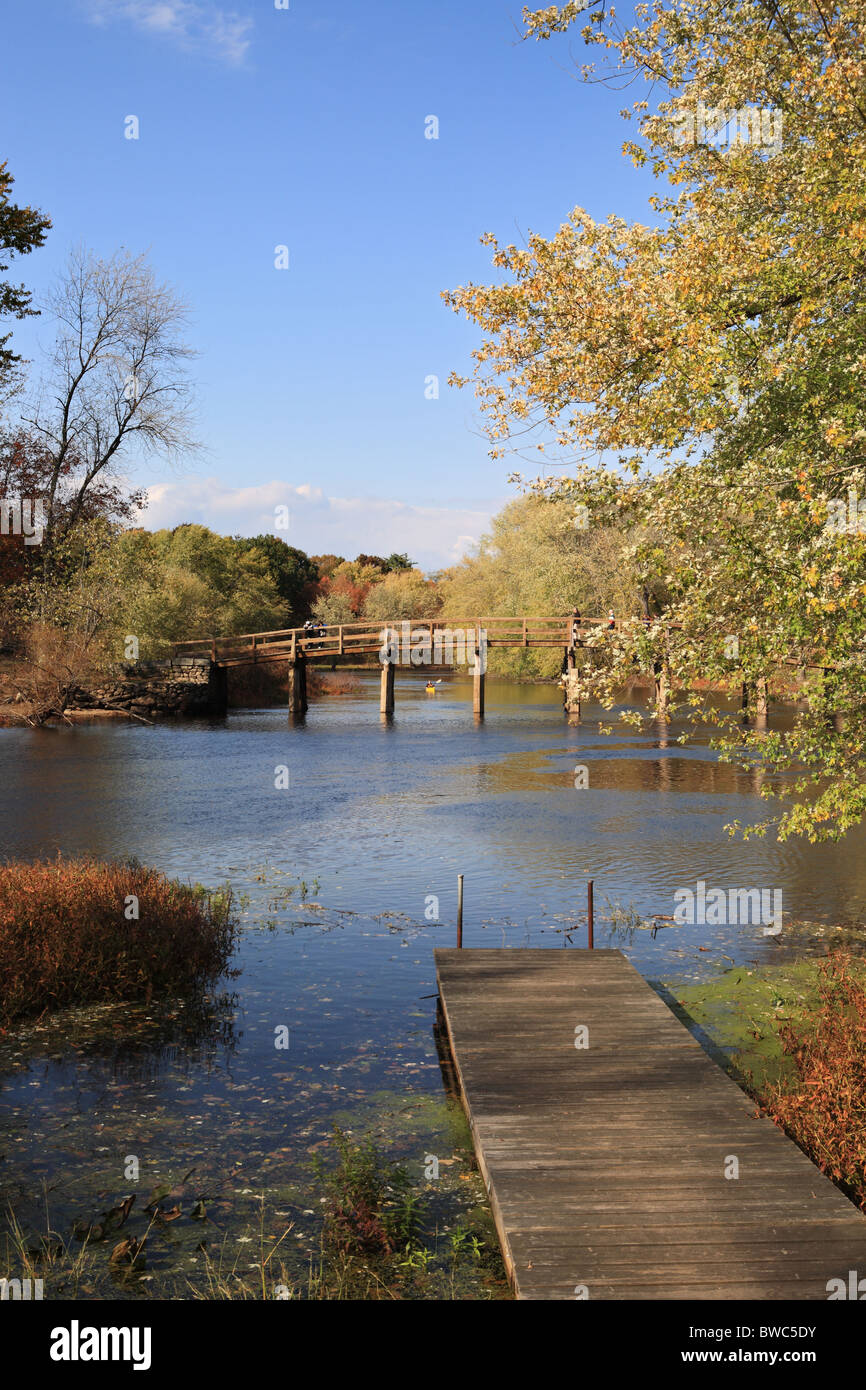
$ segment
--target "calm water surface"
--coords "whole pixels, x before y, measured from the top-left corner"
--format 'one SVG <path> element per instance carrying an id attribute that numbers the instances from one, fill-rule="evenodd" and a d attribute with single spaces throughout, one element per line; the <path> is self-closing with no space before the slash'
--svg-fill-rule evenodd
<path id="1" fill-rule="evenodd" d="M 145 726 L 117 723 L 35 731 L 0 730 L 0 856 L 64 853 L 136 858 L 183 879 L 214 885 L 228 880 L 245 903 L 237 977 L 226 981 L 200 1012 L 181 1005 L 74 1011 L 0 1041 L 0 1193 L 34 1230 L 49 1223 L 65 1235 L 135 1189 L 141 1206 L 158 1186 L 174 1191 L 185 1215 L 150 1241 L 146 1279 L 125 1292 L 158 1291 L 163 1275 L 200 1278 L 202 1238 L 240 1264 L 259 1237 L 259 1197 L 265 1197 L 267 1236 L 295 1223 L 288 1241 L 300 1262 L 314 1246 L 317 1226 L 310 1155 L 326 1151 L 333 1121 L 357 1134 L 370 1132 L 419 1174 L 430 1152 L 444 1160 L 438 1194 L 444 1231 L 480 1202 L 458 1110 L 446 1097 L 436 1051 L 433 947 L 453 944 L 457 873 L 466 878 L 465 945 L 582 946 L 586 879 L 595 878 L 597 916 L 596 943 L 619 945 L 648 978 L 685 978 L 725 963 L 773 959 L 793 938 L 765 938 L 760 926 L 625 929 L 621 913 L 671 915 L 676 887 L 781 887 L 787 915 L 813 921 L 858 921 L 866 914 L 866 858 L 861 830 L 836 847 L 730 839 L 723 826 L 766 814 L 753 777 L 717 763 L 705 740 L 680 749 L 677 725 L 645 735 L 601 732 L 591 708 L 580 726 L 567 725 L 554 687 L 490 683 L 485 724 L 473 725 L 470 682 L 454 678 L 428 698 L 416 676 L 397 677 L 397 718 L 383 726 L 378 713 L 378 677 L 363 677 L 361 694 L 313 701 L 305 727 L 290 728 L 283 710 L 233 711 L 225 722 Z M 275 1028 L 290 1028 L 289 1050 L 274 1048 Z M 573 785 L 578 763 L 588 768 L 589 788 Z M 289 768 L 289 790 L 274 787 L 279 766 Z M 137 1184 L 127 1177 L 130 1155 L 140 1164 Z M 199 1199 L 208 1213 L 202 1221 L 187 1215 Z"/>

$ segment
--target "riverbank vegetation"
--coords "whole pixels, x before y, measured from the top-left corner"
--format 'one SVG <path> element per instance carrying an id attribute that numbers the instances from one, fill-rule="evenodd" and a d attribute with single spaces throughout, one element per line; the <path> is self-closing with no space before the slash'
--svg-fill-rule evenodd
<path id="1" fill-rule="evenodd" d="M 59 858 L 35 863 L 14 862 L 0 866 L 0 1027 L 6 1028 L 20 1020 L 71 1005 L 146 1000 L 154 996 L 191 993 L 226 971 L 236 937 L 230 891 L 211 892 L 167 879 L 164 875 L 133 862 L 112 864 Z"/>
<path id="2" fill-rule="evenodd" d="M 677 1003 L 724 1054 L 735 1075 L 766 1112 L 851 1199 L 866 1211 L 866 961 L 845 951 L 835 951 L 822 958 L 808 957 L 782 966 L 758 968 L 734 967 L 712 981 L 675 990 Z"/>
<path id="3" fill-rule="evenodd" d="M 65 1234 L 45 1210 L 46 1231 L 27 1229 L 12 1209 L 0 1234 L 0 1270 L 15 1270 L 17 1279 L 42 1280 L 45 1296 L 59 1298 L 185 1298 L 222 1301 L 254 1300 L 299 1301 L 505 1300 L 511 1297 L 491 1216 L 482 1204 L 467 1204 L 465 1193 L 412 1176 L 405 1164 L 394 1159 L 369 1135 L 355 1137 L 334 1126 L 327 1156 L 314 1158 L 310 1182 L 301 1194 L 315 1218 L 316 1244 L 308 1256 L 293 1247 L 297 1222 L 262 1195 L 255 1200 L 256 1223 L 228 1233 L 223 1212 L 218 1226 L 213 1223 L 208 1204 L 187 1181 L 164 1185 L 141 1199 L 130 1192 L 92 1220 L 77 1220 Z M 467 1163 L 472 1162 L 468 1132 L 462 1145 Z M 186 1260 L 171 1258 L 171 1247 L 185 1252 Z"/>

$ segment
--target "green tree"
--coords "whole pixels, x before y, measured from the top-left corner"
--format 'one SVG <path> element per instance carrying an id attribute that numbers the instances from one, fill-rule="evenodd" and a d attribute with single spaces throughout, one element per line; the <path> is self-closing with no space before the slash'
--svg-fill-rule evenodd
<path id="1" fill-rule="evenodd" d="M 35 209 L 13 203 L 10 196 L 14 181 L 4 161 L 0 166 L 0 273 L 8 270 L 14 257 L 28 254 L 43 244 L 46 233 L 51 226 L 50 219 Z M 0 280 L 0 319 L 10 316 L 20 319 L 38 312 L 32 308 L 31 293 L 21 285 L 14 285 L 5 280 Z M 11 332 L 0 335 L 0 400 L 14 381 L 20 358 L 9 347 Z"/>
<path id="2" fill-rule="evenodd" d="M 327 625 L 349 624 L 358 621 L 358 610 L 353 604 L 352 595 L 345 589 L 336 588 L 321 594 L 316 600 L 313 606 L 313 614 L 317 620 Z"/>
<path id="3" fill-rule="evenodd" d="M 395 572 L 413 570 L 415 567 L 414 562 L 410 560 L 407 553 L 392 553 L 385 559 L 385 566 L 389 572 Z"/>
<path id="4" fill-rule="evenodd" d="M 577 606 L 586 617 L 598 617 L 612 606 L 619 615 L 639 612 L 639 589 L 633 565 L 628 559 L 624 537 L 616 527 L 576 528 L 573 506 L 565 499 L 528 495 L 515 499 L 493 518 L 489 534 L 483 536 L 475 552 L 442 574 L 443 615 L 450 619 L 469 621 L 481 616 L 563 616 Z M 493 649 L 490 656 L 491 669 L 501 673 L 553 676 L 560 670 L 562 653 L 542 650 L 513 651 Z"/>
<path id="5" fill-rule="evenodd" d="M 315 561 L 300 549 L 290 546 L 280 538 L 272 534 L 262 534 L 251 538 L 235 537 L 235 541 L 241 552 L 247 553 L 256 550 L 265 556 L 269 572 L 279 595 L 290 608 L 293 616 L 306 616 L 312 589 L 320 575 Z"/>
<path id="6" fill-rule="evenodd" d="M 233 538 L 220 536 L 197 523 L 152 533 L 140 530 L 126 531 L 114 542 L 120 568 L 122 595 L 118 603 L 118 629 L 138 636 L 142 656 L 160 655 L 175 641 L 277 629 L 289 625 L 289 608 L 278 591 L 265 553 L 256 547 L 248 548 Z"/>

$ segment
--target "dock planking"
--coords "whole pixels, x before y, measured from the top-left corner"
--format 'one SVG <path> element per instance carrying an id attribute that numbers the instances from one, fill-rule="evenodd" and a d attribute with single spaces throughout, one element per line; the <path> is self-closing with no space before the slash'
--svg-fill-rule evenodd
<path id="1" fill-rule="evenodd" d="M 440 1000 L 456 1074 L 512 1286 L 520 1299 L 827 1299 L 834 1278 L 849 1286 L 851 1270 L 866 1278 L 866 1219 L 711 1058 L 619 950 L 438 949 L 435 955 Z M 739 1177 L 727 1177 L 736 1159 Z"/>

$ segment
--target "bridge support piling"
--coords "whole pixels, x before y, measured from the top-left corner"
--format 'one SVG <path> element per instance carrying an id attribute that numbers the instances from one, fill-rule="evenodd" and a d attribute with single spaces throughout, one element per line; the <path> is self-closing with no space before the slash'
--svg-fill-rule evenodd
<path id="1" fill-rule="evenodd" d="M 656 663 L 654 670 L 654 701 L 657 717 L 662 720 L 666 719 L 670 687 L 668 671 L 665 663 Z"/>
<path id="2" fill-rule="evenodd" d="M 208 704 L 211 712 L 218 717 L 226 716 L 228 705 L 228 672 L 226 667 L 217 665 L 211 662 L 208 673 Z"/>
<path id="3" fill-rule="evenodd" d="M 390 717 L 394 715 L 394 688 L 395 666 L 392 661 L 385 661 L 382 668 L 380 703 L 380 712 L 383 716 Z"/>
<path id="4" fill-rule="evenodd" d="M 303 719 L 308 707 L 307 698 L 306 661 L 304 657 L 300 657 L 289 663 L 289 716 L 292 721 Z"/>
<path id="5" fill-rule="evenodd" d="M 569 723 L 579 723 L 581 719 L 581 688 L 579 674 L 576 668 L 568 668 L 563 676 L 564 709 L 568 717 Z"/>
<path id="6" fill-rule="evenodd" d="M 476 720 L 483 720 L 485 711 L 485 674 L 483 668 L 482 658 L 480 650 L 476 648 L 473 676 L 473 713 Z"/>
<path id="7" fill-rule="evenodd" d="M 766 678 L 759 678 L 751 689 L 748 683 L 744 682 L 742 686 L 742 710 L 744 720 L 748 718 L 748 712 L 751 699 L 754 694 L 754 713 L 756 722 L 762 725 L 766 724 L 768 716 L 768 691 Z"/>

